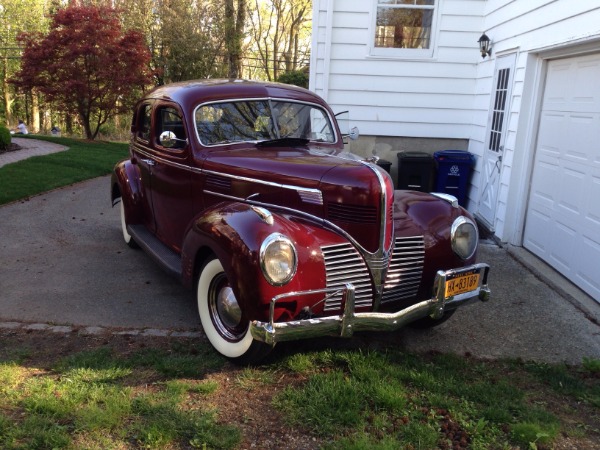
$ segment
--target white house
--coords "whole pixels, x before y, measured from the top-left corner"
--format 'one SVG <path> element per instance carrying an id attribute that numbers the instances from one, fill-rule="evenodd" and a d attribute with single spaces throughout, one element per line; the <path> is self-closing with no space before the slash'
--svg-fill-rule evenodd
<path id="1" fill-rule="evenodd" d="M 351 144 L 353 152 L 378 155 L 396 164 L 398 150 L 434 151 L 445 149 L 467 150 L 477 157 L 469 192 L 468 209 L 502 241 L 524 247 L 540 257 L 600 302 L 600 0 L 313 0 L 313 36 L 310 87 L 329 102 L 336 111 L 349 110 L 351 123 L 360 128 L 361 138 Z M 484 33 L 491 39 L 492 53 L 482 58 L 477 42 Z"/>

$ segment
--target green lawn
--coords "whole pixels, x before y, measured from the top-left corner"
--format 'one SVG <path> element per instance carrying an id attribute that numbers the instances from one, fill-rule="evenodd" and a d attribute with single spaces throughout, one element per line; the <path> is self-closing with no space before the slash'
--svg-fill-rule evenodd
<path id="1" fill-rule="evenodd" d="M 309 448 L 382 450 L 411 449 L 549 449 L 553 448 L 596 449 L 600 438 L 600 360 L 586 360 L 578 367 L 517 361 L 486 361 L 446 354 L 410 354 L 394 348 L 380 348 L 376 351 L 334 347 L 312 350 L 295 345 L 296 351 L 284 350 L 266 366 L 242 368 L 230 365 L 203 340 L 113 336 L 95 337 L 15 332 L 0 334 L 0 449 L 177 449 L 298 448 L 299 443 L 311 442 Z M 287 442 L 273 447 L 273 440 L 286 435 Z"/>
<path id="2" fill-rule="evenodd" d="M 127 143 L 94 142 L 63 138 L 57 138 L 42 136 L 34 136 L 35 139 L 45 140 L 70 147 L 67 151 L 42 156 L 38 156 L 5 166 L 0 168 L 0 205 L 42 193 L 54 189 L 110 173 L 116 162 L 127 157 L 128 153 L 128 147 Z"/>

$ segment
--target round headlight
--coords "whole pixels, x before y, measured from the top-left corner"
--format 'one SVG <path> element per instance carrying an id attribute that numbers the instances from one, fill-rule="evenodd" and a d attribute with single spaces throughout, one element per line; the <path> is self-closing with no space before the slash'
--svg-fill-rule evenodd
<path id="1" fill-rule="evenodd" d="M 459 216 L 454 222 L 451 229 L 451 242 L 453 251 L 461 258 L 465 260 L 471 258 L 474 254 L 477 248 L 478 242 L 478 230 L 476 225 L 469 219 L 463 216 Z"/>
<path id="2" fill-rule="evenodd" d="M 290 240 L 281 234 L 277 233 L 273 233 L 266 238 L 261 245 L 260 254 L 260 262 L 263 273 L 269 283 L 275 286 L 280 286 L 285 284 L 291 280 L 295 273 L 297 268 L 297 256 L 295 247 Z"/>

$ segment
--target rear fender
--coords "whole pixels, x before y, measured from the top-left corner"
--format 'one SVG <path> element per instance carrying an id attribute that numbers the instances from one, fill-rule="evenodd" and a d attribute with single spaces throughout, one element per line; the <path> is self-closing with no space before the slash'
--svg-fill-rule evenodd
<path id="1" fill-rule="evenodd" d="M 113 208 L 120 200 L 124 202 L 127 223 L 131 224 L 140 223 L 142 220 L 141 180 L 138 167 L 129 160 L 125 160 L 118 163 L 114 169 L 111 178 L 111 200 Z"/>
<path id="2" fill-rule="evenodd" d="M 273 213 L 271 223 L 265 220 L 249 205 L 241 203 L 222 204 L 205 211 L 195 220 L 184 241 L 182 253 L 183 282 L 187 287 L 192 287 L 206 259 L 212 255 L 216 256 L 222 263 L 238 301 L 248 319 L 268 320 L 269 302 L 275 296 L 287 292 L 323 288 L 325 284 L 324 264 L 320 249 L 323 242 L 341 241 L 339 236 L 313 225 L 296 221 L 287 216 Z M 298 270 L 293 279 L 284 286 L 272 286 L 265 278 L 260 267 L 260 250 L 263 240 L 273 233 L 280 233 L 289 238 L 295 245 L 298 258 Z M 278 313 L 280 317 L 289 320 L 300 312 L 305 305 L 298 302 L 292 302 L 286 308 Z M 307 304 L 316 300 L 307 297 Z"/>

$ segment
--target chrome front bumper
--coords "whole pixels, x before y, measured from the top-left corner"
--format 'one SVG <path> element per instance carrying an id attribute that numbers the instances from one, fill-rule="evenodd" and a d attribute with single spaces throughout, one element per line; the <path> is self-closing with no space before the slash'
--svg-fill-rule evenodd
<path id="1" fill-rule="evenodd" d="M 416 320 L 429 316 L 433 318 L 441 318 L 445 311 L 479 300 L 484 301 L 489 300 L 490 292 L 487 282 L 489 266 L 482 263 L 458 269 L 446 271 L 438 271 L 434 282 L 433 297 L 396 312 L 390 313 L 369 312 L 363 313 L 356 313 L 354 303 L 355 290 L 352 284 L 347 284 L 343 290 L 344 312 L 340 315 L 277 323 L 273 321 L 275 306 L 279 300 L 306 295 L 322 293 L 329 296 L 338 289 L 325 289 L 302 292 L 293 292 L 274 297 L 271 301 L 270 310 L 270 322 L 253 321 L 250 325 L 250 330 L 254 339 L 272 345 L 278 342 L 325 336 L 351 337 L 356 331 L 391 331 L 396 330 Z M 479 283 L 473 290 L 458 295 L 447 297 L 445 293 L 447 280 L 461 274 L 476 272 L 480 273 Z"/>

